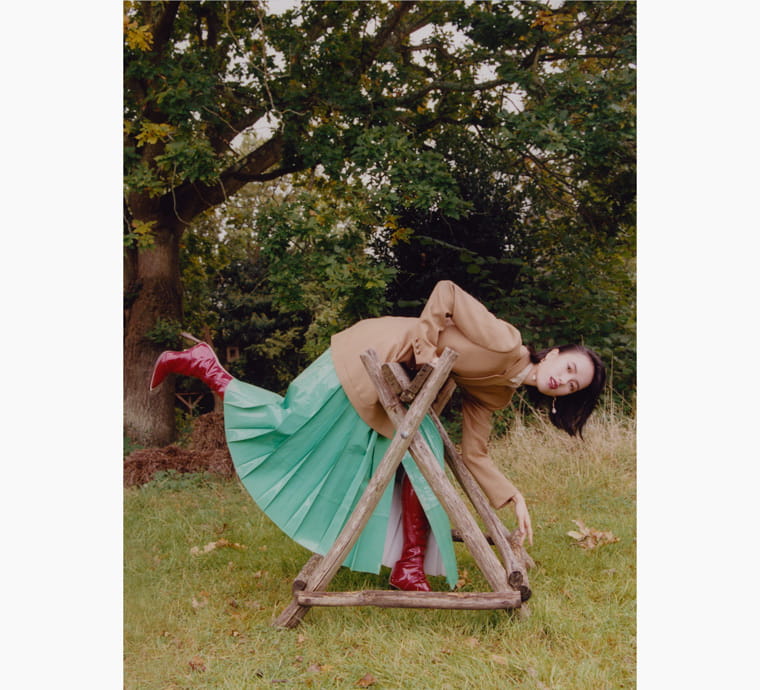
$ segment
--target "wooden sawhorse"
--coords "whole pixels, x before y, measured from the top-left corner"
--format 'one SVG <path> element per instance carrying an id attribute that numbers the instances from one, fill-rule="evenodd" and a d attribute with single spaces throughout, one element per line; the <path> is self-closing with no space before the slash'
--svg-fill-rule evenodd
<path id="1" fill-rule="evenodd" d="M 434 366 L 424 365 L 411 382 L 400 363 L 381 364 L 376 352 L 371 349 L 362 354 L 362 360 L 378 392 L 380 401 L 396 428 L 396 433 L 360 500 L 327 554 L 323 556 L 315 554 L 307 562 L 293 583 L 293 600 L 274 622 L 275 627 L 292 628 L 297 626 L 312 606 L 348 606 L 369 605 L 383 607 L 469 609 L 518 609 L 531 595 L 526 570 L 534 564 L 517 540 L 517 533 L 509 533 L 491 507 L 484 493 L 464 463 L 431 406 L 447 381 L 458 353 L 447 347 Z M 327 592 L 326 588 L 353 547 L 408 450 L 447 514 L 456 532 L 468 548 L 493 592 L 433 592 L 370 590 L 355 592 Z M 485 536 L 417 429 L 426 414 L 430 414 L 442 437 L 448 465 L 482 519 L 490 537 Z M 450 381 L 441 395 L 447 401 L 454 387 Z M 489 540 L 496 548 L 500 561 L 489 546 Z"/>

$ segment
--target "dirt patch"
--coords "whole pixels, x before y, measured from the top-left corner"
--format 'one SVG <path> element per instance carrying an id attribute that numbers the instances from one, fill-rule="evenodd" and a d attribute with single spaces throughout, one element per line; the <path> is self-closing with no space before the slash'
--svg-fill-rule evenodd
<path id="1" fill-rule="evenodd" d="M 173 470 L 182 473 L 197 473 L 208 472 L 224 477 L 233 477 L 235 473 L 234 465 L 226 445 L 223 418 L 223 414 L 214 412 L 199 416 L 193 424 L 188 447 L 170 445 L 163 448 L 147 448 L 134 451 L 124 459 L 124 486 L 133 486 L 146 483 L 152 479 L 157 472 Z"/>

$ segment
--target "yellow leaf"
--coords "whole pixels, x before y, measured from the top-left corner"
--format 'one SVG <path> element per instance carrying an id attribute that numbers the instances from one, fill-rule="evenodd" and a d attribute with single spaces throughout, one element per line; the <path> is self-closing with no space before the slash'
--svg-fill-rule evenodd
<path id="1" fill-rule="evenodd" d="M 414 233 L 413 229 L 404 227 L 395 229 L 390 238 L 389 243 L 392 247 L 401 242 L 409 243 L 411 235 Z"/>
<path id="2" fill-rule="evenodd" d="M 168 139 L 176 128 L 169 123 L 163 123 L 143 122 L 139 133 L 136 138 L 137 146 L 142 146 L 146 144 L 153 144 Z"/>
<path id="3" fill-rule="evenodd" d="M 125 16 L 124 23 L 125 40 L 130 48 L 146 51 L 151 49 L 153 38 L 149 25 L 138 25 L 137 22 L 128 20 Z"/>
<path id="4" fill-rule="evenodd" d="M 368 673 L 357 682 L 357 686 L 362 687 L 369 687 L 376 683 L 376 678 L 372 674 Z"/>

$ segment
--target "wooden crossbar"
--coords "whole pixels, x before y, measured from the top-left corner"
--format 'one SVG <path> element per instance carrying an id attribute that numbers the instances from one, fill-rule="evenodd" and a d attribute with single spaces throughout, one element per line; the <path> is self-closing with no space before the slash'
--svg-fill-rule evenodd
<path id="1" fill-rule="evenodd" d="M 475 593 L 469 592 L 418 592 L 379 590 L 364 590 L 353 592 L 296 592 L 295 597 L 299 604 L 306 606 L 374 606 L 384 608 L 418 608 L 472 610 L 497 609 L 511 609 L 519 607 L 521 603 L 520 593 L 515 591 Z"/>
<path id="2" fill-rule="evenodd" d="M 396 433 L 356 507 L 326 555 L 312 555 L 293 582 L 293 600 L 273 623 L 277 627 L 291 628 L 297 626 L 312 606 L 367 606 L 413 608 L 477 609 L 502 609 L 519 608 L 530 596 L 526 570 L 526 554 L 518 548 L 515 534 L 510 535 L 491 508 L 484 494 L 461 459 L 436 414 L 448 400 L 454 387 L 448 378 L 458 353 L 446 348 L 435 365 L 424 365 L 412 381 L 398 363 L 382 364 L 373 350 L 362 353 L 362 360 L 378 392 L 379 399 L 396 429 Z M 407 451 L 411 454 L 421 473 L 446 511 L 457 533 L 470 551 L 493 591 L 486 593 L 434 592 L 406 592 L 379 590 L 366 590 L 359 592 L 327 592 L 326 588 L 356 542 Z M 430 413 L 443 439 L 447 462 L 489 530 L 490 537 L 486 538 L 419 432 L 420 423 Z M 488 542 L 495 544 L 502 561 L 497 559 Z"/>

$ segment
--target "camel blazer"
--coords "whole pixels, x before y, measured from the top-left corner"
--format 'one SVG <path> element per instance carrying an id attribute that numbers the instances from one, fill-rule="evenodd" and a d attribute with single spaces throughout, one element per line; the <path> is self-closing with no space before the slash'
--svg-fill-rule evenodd
<path id="1" fill-rule="evenodd" d="M 332 337 L 331 351 L 338 378 L 351 403 L 365 422 L 383 436 L 391 438 L 396 430 L 378 400 L 377 393 L 360 359 L 360 354 L 370 348 L 376 349 L 381 361 L 401 362 L 413 368 L 428 363 L 448 347 L 458 352 L 451 376 L 462 391 L 462 458 L 495 508 L 500 508 L 517 493 L 517 489 L 497 468 L 489 456 L 488 447 L 492 411 L 505 407 L 524 378 L 530 364 L 528 349 L 522 345 L 520 333 L 514 326 L 494 316 L 480 302 L 450 281 L 441 281 L 435 286 L 420 317 L 384 317 L 364 320 Z"/>

